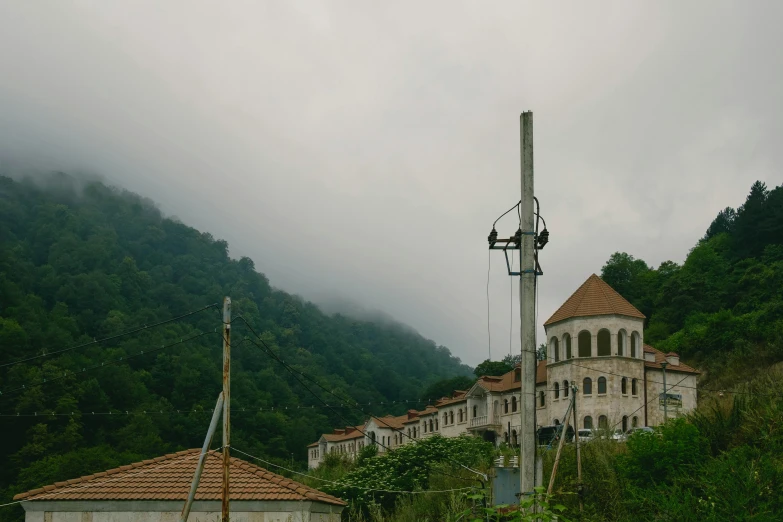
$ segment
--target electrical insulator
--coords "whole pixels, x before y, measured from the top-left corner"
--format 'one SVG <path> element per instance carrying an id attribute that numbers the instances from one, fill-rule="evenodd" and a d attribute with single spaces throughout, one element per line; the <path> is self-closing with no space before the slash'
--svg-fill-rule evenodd
<path id="1" fill-rule="evenodd" d="M 488 237 L 488 240 L 490 247 L 494 246 L 497 240 L 498 234 L 496 230 L 493 225 L 493 228 L 490 233 Z"/>
<path id="2" fill-rule="evenodd" d="M 543 249 L 546 244 L 548 243 L 549 239 L 549 233 L 548 231 L 545 227 L 542 232 L 539 235 L 537 239 L 538 247 L 538 249 Z"/>

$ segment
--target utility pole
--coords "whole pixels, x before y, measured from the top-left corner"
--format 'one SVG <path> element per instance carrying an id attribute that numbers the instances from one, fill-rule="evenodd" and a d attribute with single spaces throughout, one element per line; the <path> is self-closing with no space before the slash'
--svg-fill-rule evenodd
<path id="1" fill-rule="evenodd" d="M 663 374 L 663 385 L 664 407 L 664 422 L 668 422 L 668 409 L 667 411 L 668 401 L 667 389 L 666 378 L 666 372 L 667 362 L 663 362 L 661 363 Z"/>
<path id="2" fill-rule="evenodd" d="M 222 329 L 223 337 L 223 449 L 222 447 L 223 457 L 222 498 L 222 522 L 229 522 L 229 479 L 230 457 L 230 351 L 231 345 L 230 341 L 231 305 L 231 299 L 227 295 L 224 299 L 223 312 L 223 325 Z"/>
<path id="3" fill-rule="evenodd" d="M 521 401 L 521 447 L 520 470 L 520 501 L 534 493 L 536 464 L 535 421 L 536 348 L 535 343 L 535 288 L 536 268 L 534 258 L 534 187 L 533 148 L 533 115 L 531 110 L 520 114 L 521 184 L 521 227 L 520 275 L 521 360 L 522 380 Z"/>
<path id="4" fill-rule="evenodd" d="M 575 440 L 577 461 L 577 490 L 579 497 L 580 514 L 583 510 L 582 493 L 583 493 L 582 478 L 581 453 L 579 438 L 579 430 L 577 410 L 577 396 L 578 388 L 573 381 L 571 386 L 573 399 L 573 412 L 575 436 Z"/>

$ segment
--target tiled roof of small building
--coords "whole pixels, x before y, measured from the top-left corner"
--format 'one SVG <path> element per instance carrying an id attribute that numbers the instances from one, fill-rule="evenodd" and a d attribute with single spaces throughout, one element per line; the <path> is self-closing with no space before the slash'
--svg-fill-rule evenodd
<path id="1" fill-rule="evenodd" d="M 645 360 L 645 368 L 662 369 L 661 363 L 666 361 L 667 354 L 665 354 L 661 351 L 649 345 L 645 344 L 644 347 L 644 352 L 649 353 L 653 353 L 655 356 L 655 361 L 649 361 Z M 667 365 L 667 371 L 673 371 L 687 373 L 699 374 L 699 371 L 680 361 L 678 365 L 675 366 L 670 364 Z M 670 355 L 678 356 L 672 352 Z"/>
<path id="2" fill-rule="evenodd" d="M 597 275 L 592 274 L 566 301 L 544 324 L 545 326 L 575 317 L 581 317 L 605 315 L 619 315 L 643 319 L 644 315 Z"/>
<path id="3" fill-rule="evenodd" d="M 171 500 L 186 501 L 199 457 L 200 449 L 191 449 L 62 482 L 16 495 L 13 500 Z M 230 500 L 273 501 L 283 500 L 298 501 L 317 501 L 339 506 L 347 505 L 342 500 L 232 456 L 230 463 L 230 473 L 231 479 Z M 211 451 L 207 455 L 195 500 L 209 501 L 221 499 L 222 477 L 222 454 L 218 451 Z"/>

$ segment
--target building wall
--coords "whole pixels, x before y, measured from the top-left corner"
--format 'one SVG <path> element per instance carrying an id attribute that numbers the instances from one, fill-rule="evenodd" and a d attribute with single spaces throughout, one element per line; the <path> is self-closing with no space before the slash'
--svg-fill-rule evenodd
<path id="1" fill-rule="evenodd" d="M 25 522 L 178 522 L 180 513 L 184 505 L 184 501 L 36 501 L 25 503 Z M 244 502 L 231 502 L 231 522 L 340 522 L 342 507 L 328 505 L 312 502 L 272 501 Z M 221 515 L 219 502 L 200 502 L 196 501 L 188 518 L 188 522 L 219 522 Z"/>
<path id="2" fill-rule="evenodd" d="M 465 410 L 467 401 L 456 402 L 439 408 L 440 422 L 440 434 L 445 437 L 456 437 L 467 432 L 468 423 L 463 414 L 463 420 L 461 421 L 458 413 L 460 409 Z M 449 414 L 449 421 L 444 423 L 443 413 Z M 454 422 L 450 422 L 452 412 L 453 416 Z"/>
<path id="3" fill-rule="evenodd" d="M 667 384 L 667 393 L 672 394 L 680 394 L 682 398 L 682 406 L 678 408 L 671 404 L 668 410 L 668 415 L 670 419 L 687 413 L 695 409 L 697 402 L 697 379 L 696 375 L 679 373 L 671 367 L 666 370 Z M 664 422 L 664 412 L 663 407 L 659 400 L 659 395 L 663 393 L 663 371 L 656 369 L 647 369 L 647 398 L 648 402 L 647 409 L 649 426 L 656 426 Z"/>
<path id="4" fill-rule="evenodd" d="M 624 356 L 630 356 L 631 336 L 634 332 L 638 333 L 639 341 L 636 352 L 636 358 L 642 360 L 643 356 L 644 335 L 643 328 L 644 321 L 640 319 L 614 315 L 606 315 L 590 317 L 578 317 L 562 321 L 546 327 L 547 341 L 547 355 L 549 363 L 554 363 L 555 359 L 553 338 L 557 338 L 561 361 L 565 359 L 565 345 L 564 338 L 566 333 L 571 335 L 572 357 L 578 358 L 578 334 L 585 329 L 591 333 L 591 346 L 592 350 L 591 357 L 597 357 L 598 333 L 601 329 L 607 329 L 610 334 L 611 355 L 617 355 L 618 349 L 618 335 L 621 331 L 625 331 Z"/>

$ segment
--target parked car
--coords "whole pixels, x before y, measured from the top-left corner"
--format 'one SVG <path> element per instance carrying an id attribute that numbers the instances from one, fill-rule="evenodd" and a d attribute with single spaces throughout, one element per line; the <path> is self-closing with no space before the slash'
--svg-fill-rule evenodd
<path id="1" fill-rule="evenodd" d="M 655 433 L 654 429 L 650 427 L 646 426 L 642 427 L 638 427 L 632 428 L 627 432 L 626 438 L 638 433 Z"/>
<path id="2" fill-rule="evenodd" d="M 551 445 L 554 446 L 558 444 L 561 435 L 563 431 L 563 424 L 558 425 L 542 426 L 537 431 L 538 446 L 547 446 Z M 574 438 L 574 431 L 573 427 L 569 425 L 566 434 L 566 438 L 565 442 L 568 443 L 572 442 Z"/>
<path id="3" fill-rule="evenodd" d="M 578 429 L 579 443 L 581 444 L 588 443 L 594 439 L 594 434 L 592 430 L 588 429 Z"/>

